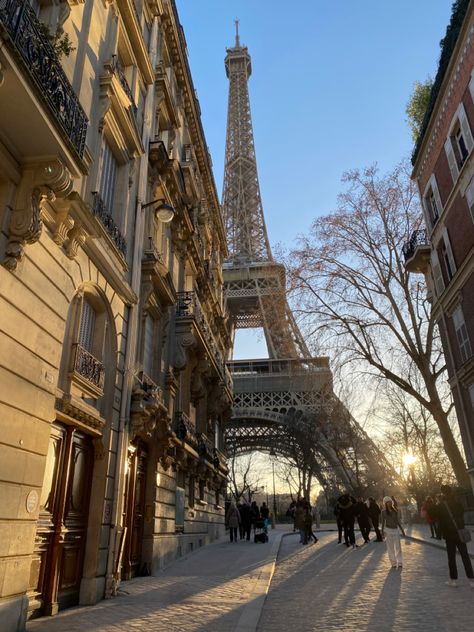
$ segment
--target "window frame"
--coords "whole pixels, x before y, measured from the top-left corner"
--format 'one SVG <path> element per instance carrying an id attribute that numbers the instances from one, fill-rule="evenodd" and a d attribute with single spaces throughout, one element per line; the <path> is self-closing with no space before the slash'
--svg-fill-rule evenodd
<path id="1" fill-rule="evenodd" d="M 461 305 L 458 305 L 453 312 L 451 317 L 455 331 L 462 362 L 462 365 L 472 357 L 472 348 L 463 313 Z"/>

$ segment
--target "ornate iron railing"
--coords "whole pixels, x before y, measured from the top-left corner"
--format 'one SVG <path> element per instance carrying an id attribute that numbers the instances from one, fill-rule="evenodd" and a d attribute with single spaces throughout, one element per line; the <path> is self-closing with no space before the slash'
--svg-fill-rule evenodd
<path id="1" fill-rule="evenodd" d="M 180 411 L 176 411 L 174 417 L 173 429 L 176 435 L 180 440 L 185 441 L 190 444 L 197 445 L 198 442 L 194 425 L 191 422 L 188 416 L 184 412 Z"/>
<path id="2" fill-rule="evenodd" d="M 402 249 L 403 255 L 406 263 L 414 254 L 417 248 L 421 246 L 428 246 L 426 231 L 425 229 L 414 230 L 408 242 L 405 243 Z"/>
<path id="3" fill-rule="evenodd" d="M 104 365 L 88 351 L 79 344 L 75 344 L 74 365 L 74 371 L 87 381 L 102 391 L 104 387 L 105 373 Z"/>
<path id="4" fill-rule="evenodd" d="M 92 210 L 95 216 L 99 219 L 121 253 L 126 258 L 127 246 L 126 241 L 114 221 L 111 214 L 105 205 L 99 193 L 97 192 L 93 192 L 93 201 Z"/>
<path id="5" fill-rule="evenodd" d="M 111 66 L 113 71 L 117 76 L 119 80 L 122 87 L 130 100 L 133 110 L 136 115 L 137 111 L 137 106 L 134 99 L 132 92 L 127 79 L 122 65 L 117 55 L 112 55 L 112 62 Z"/>
<path id="6" fill-rule="evenodd" d="M 200 457 L 207 460 L 214 465 L 215 468 L 219 467 L 220 462 L 218 454 L 216 449 L 213 443 L 204 433 L 200 433 L 197 438 L 198 440 L 198 453 Z"/>
<path id="7" fill-rule="evenodd" d="M 7 33 L 15 47 L 15 52 L 22 62 L 26 72 L 37 89 L 40 97 L 54 116 L 62 133 L 82 160 L 84 154 L 88 119 L 58 59 L 56 52 L 44 33 L 44 28 L 37 18 L 29 3 L 25 0 L 0 0 L 0 24 Z"/>

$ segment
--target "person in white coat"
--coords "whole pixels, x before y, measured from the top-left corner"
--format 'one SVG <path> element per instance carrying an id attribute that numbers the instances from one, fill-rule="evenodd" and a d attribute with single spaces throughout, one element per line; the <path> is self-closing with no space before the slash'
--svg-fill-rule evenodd
<path id="1" fill-rule="evenodd" d="M 394 506 L 392 497 L 385 496 L 383 500 L 384 507 L 381 513 L 382 523 L 381 527 L 382 535 L 385 539 L 388 555 L 392 568 L 402 568 L 403 562 L 399 528 L 405 537 L 405 533 L 402 525 L 400 522 L 398 512 Z"/>

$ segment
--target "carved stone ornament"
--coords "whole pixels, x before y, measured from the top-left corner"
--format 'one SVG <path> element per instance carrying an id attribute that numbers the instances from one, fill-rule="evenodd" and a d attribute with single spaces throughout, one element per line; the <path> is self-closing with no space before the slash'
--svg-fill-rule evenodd
<path id="1" fill-rule="evenodd" d="M 25 245 L 34 243 L 39 239 L 42 229 L 42 209 L 45 202 L 53 203 L 57 197 L 64 198 L 71 192 L 73 182 L 71 174 L 59 160 L 53 160 L 33 166 L 28 166 L 24 169 L 22 178 L 18 187 L 14 208 L 11 209 L 10 219 L 8 229 L 8 241 L 4 263 L 5 267 L 12 271 L 16 269 L 19 261 L 23 258 Z"/>
<path id="2" fill-rule="evenodd" d="M 163 401 L 162 389 L 146 390 L 140 387 L 136 387 L 132 392 L 131 401 L 130 417 L 131 423 L 131 432 L 132 438 L 139 436 L 143 438 L 150 438 L 160 420 L 167 417 L 167 411 Z"/>
<path id="3" fill-rule="evenodd" d="M 188 361 L 188 350 L 196 345 L 196 341 L 193 335 L 189 333 L 186 334 L 178 335 L 176 339 L 176 346 L 175 350 L 173 366 L 176 371 L 180 371 L 185 368 Z"/>

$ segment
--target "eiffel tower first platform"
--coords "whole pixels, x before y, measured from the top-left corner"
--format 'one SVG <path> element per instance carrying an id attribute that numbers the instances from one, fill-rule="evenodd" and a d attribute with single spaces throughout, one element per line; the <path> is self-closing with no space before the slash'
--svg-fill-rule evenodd
<path id="1" fill-rule="evenodd" d="M 333 393 L 332 376 L 328 357 L 312 357 L 297 325 L 287 301 L 284 266 L 273 259 L 265 224 L 257 168 L 248 87 L 248 81 L 252 70 L 251 59 L 247 47 L 241 46 L 237 21 L 235 46 L 226 50 L 225 66 L 229 84 L 229 91 L 223 201 L 223 211 L 230 256 L 224 264 L 225 297 L 235 330 L 241 328 L 263 328 L 269 358 L 228 362 L 234 380 L 234 403 L 232 417 L 225 430 L 228 454 L 238 454 L 258 450 L 290 456 L 299 455 L 324 487 L 337 485 L 355 493 L 363 489 L 374 489 L 383 481 L 387 487 L 394 479 L 393 473 L 374 444 Z"/>

